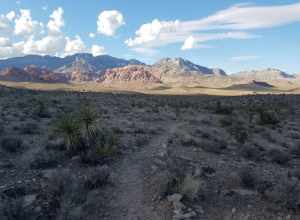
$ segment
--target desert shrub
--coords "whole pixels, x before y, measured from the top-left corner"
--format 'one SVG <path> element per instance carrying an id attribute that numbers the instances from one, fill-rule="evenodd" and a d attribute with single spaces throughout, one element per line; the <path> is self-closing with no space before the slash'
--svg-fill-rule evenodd
<path id="1" fill-rule="evenodd" d="M 200 192 L 201 186 L 201 180 L 197 177 L 190 174 L 185 174 L 181 172 L 176 174 L 174 173 L 171 178 L 171 176 L 168 177 L 169 180 L 166 187 L 166 193 L 170 195 L 171 194 L 178 193 L 185 197 L 186 199 L 193 200 L 197 197 L 199 192 Z"/>
<path id="2" fill-rule="evenodd" d="M 279 123 L 280 123 L 280 119 L 277 112 L 274 110 L 260 110 L 259 113 L 259 123 L 262 125 L 275 125 Z"/>
<path id="3" fill-rule="evenodd" d="M 1 220 L 22 220 L 27 219 L 27 216 L 23 206 L 23 199 L 19 198 L 20 199 L 12 199 L 7 198 L 3 199 L 0 199 L 0 212 Z"/>
<path id="4" fill-rule="evenodd" d="M 289 171 L 288 176 L 290 177 L 294 177 L 299 179 L 300 181 L 300 169 L 299 168 Z"/>
<path id="5" fill-rule="evenodd" d="M 187 146 L 187 147 L 191 146 L 195 146 L 197 143 L 195 139 L 192 135 L 188 134 L 185 134 L 181 135 L 180 141 L 183 146 Z"/>
<path id="6" fill-rule="evenodd" d="M 59 215 L 72 207 L 82 204 L 86 201 L 87 193 L 82 180 L 74 175 L 71 175 L 68 170 L 60 171 L 56 171 L 53 175 L 47 182 L 45 189 L 40 197 L 46 201 L 46 207 L 42 207 L 44 212 L 49 214 L 53 217 L 50 219 L 56 219 L 54 217 Z"/>
<path id="7" fill-rule="evenodd" d="M 4 134 L 5 130 L 3 125 L 1 124 L 2 122 L 0 120 L 0 136 Z"/>
<path id="8" fill-rule="evenodd" d="M 278 149 L 273 149 L 269 151 L 268 154 L 271 159 L 271 161 L 279 164 L 282 165 L 287 164 L 290 159 L 290 155 L 287 153 Z"/>
<path id="9" fill-rule="evenodd" d="M 37 100 L 35 109 L 34 110 L 34 115 L 40 118 L 50 118 L 51 116 L 48 110 L 46 102 L 41 100 Z"/>
<path id="10" fill-rule="evenodd" d="M 30 135 L 37 134 L 39 132 L 38 129 L 38 125 L 35 123 L 25 123 L 27 124 L 23 124 L 20 128 L 20 132 L 23 134 L 27 134 Z"/>
<path id="11" fill-rule="evenodd" d="M 108 159 L 112 157 L 117 154 L 117 150 L 118 140 L 117 136 L 112 130 L 106 129 L 94 128 L 96 129 L 91 130 L 89 134 L 89 143 L 85 143 L 87 144 L 84 151 L 80 154 L 81 160 L 84 163 L 90 164 L 94 164 L 94 165 L 103 163 Z"/>
<path id="12" fill-rule="evenodd" d="M 249 167 L 244 167 L 239 171 L 239 175 L 241 180 L 242 185 L 248 188 L 255 188 L 256 185 L 258 181 L 258 178 L 255 172 Z"/>
<path id="13" fill-rule="evenodd" d="M 199 179 L 191 175 L 186 175 L 183 180 L 183 181 L 179 187 L 180 188 L 179 192 L 183 195 L 187 197 L 187 198 L 192 200 L 196 198 L 200 189 L 201 183 Z"/>
<path id="14" fill-rule="evenodd" d="M 87 104 L 81 106 L 80 110 L 80 114 L 79 116 L 81 121 L 85 128 L 87 133 L 89 133 L 90 129 L 91 126 L 96 122 L 99 117 L 95 107 L 94 107 L 90 104 L 87 103 Z"/>
<path id="15" fill-rule="evenodd" d="M 219 122 L 220 122 L 221 127 L 228 127 L 232 125 L 233 123 L 233 118 L 231 117 L 222 117 Z"/>
<path id="16" fill-rule="evenodd" d="M 141 147 L 146 145 L 149 141 L 149 138 L 147 136 L 143 135 L 135 135 L 135 144 L 137 147 Z"/>
<path id="17" fill-rule="evenodd" d="M 55 132 L 63 136 L 67 147 L 67 150 L 71 152 L 75 150 L 79 143 L 80 139 L 80 134 L 81 128 L 79 120 L 72 114 L 67 114 L 63 116 L 57 121 L 55 128 Z"/>
<path id="18" fill-rule="evenodd" d="M 85 176 L 84 185 L 86 188 L 90 190 L 98 188 L 110 182 L 110 171 L 108 166 L 104 165 L 104 166 L 94 168 L 90 168 Z"/>
<path id="19" fill-rule="evenodd" d="M 91 131 L 90 137 L 91 137 L 93 147 L 97 148 L 96 149 L 97 154 L 101 156 L 111 156 L 115 153 L 116 147 L 118 143 L 118 139 L 117 136 L 112 130 L 108 129 L 94 129 L 92 133 Z"/>
<path id="20" fill-rule="evenodd" d="M 30 164 L 30 167 L 33 169 L 46 169 L 56 167 L 60 163 L 58 162 L 62 159 L 62 155 L 55 153 L 57 152 L 51 151 L 43 151 L 39 153 L 38 153 Z"/>
<path id="21" fill-rule="evenodd" d="M 218 154 L 219 154 L 227 147 L 225 142 L 213 140 L 202 140 L 200 144 L 199 142 L 199 146 L 204 150 L 211 153 Z"/>
<path id="22" fill-rule="evenodd" d="M 241 155 L 245 158 L 252 160 L 259 160 L 261 156 L 261 153 L 258 147 L 248 144 L 247 144 L 241 147 Z"/>
<path id="23" fill-rule="evenodd" d="M 300 142 L 296 142 L 292 148 L 290 149 L 290 153 L 296 157 L 300 157 Z"/>
<path id="24" fill-rule="evenodd" d="M 276 203 L 280 204 L 288 209 L 290 209 L 296 211 L 300 210 L 300 181 L 294 178 L 285 178 L 277 184 L 271 189 L 267 190 L 265 194 L 266 194 L 267 198 Z"/>
<path id="25" fill-rule="evenodd" d="M 227 115 L 232 114 L 233 110 L 233 107 L 231 106 L 222 104 L 220 101 L 218 101 L 216 102 L 215 113 L 218 114 L 222 114 Z"/>
<path id="26" fill-rule="evenodd" d="M 11 153 L 16 153 L 22 151 L 24 148 L 22 140 L 18 138 L 6 137 L 1 140 L 1 144 L 2 148 L 3 149 L 8 152 Z"/>
<path id="27" fill-rule="evenodd" d="M 4 197 L 15 199 L 20 198 L 26 195 L 30 189 L 23 185 L 16 185 L 18 186 L 13 186 L 6 189 L 2 192 L 2 195 L 6 196 Z"/>
<path id="28" fill-rule="evenodd" d="M 249 137 L 249 134 L 245 126 L 244 127 L 241 123 L 235 122 L 237 123 L 233 123 L 235 124 L 229 128 L 231 129 L 229 129 L 231 134 L 237 142 L 241 144 L 245 144 Z"/>
<path id="29" fill-rule="evenodd" d="M 63 139 L 58 139 L 54 140 L 49 140 L 46 145 L 46 147 L 45 145 L 46 150 L 52 150 L 61 151 L 65 151 L 66 149 L 66 145 Z"/>

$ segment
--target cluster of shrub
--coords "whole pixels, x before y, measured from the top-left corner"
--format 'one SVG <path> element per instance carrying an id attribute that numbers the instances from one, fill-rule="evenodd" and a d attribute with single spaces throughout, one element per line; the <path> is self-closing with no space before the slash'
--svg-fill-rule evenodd
<path id="1" fill-rule="evenodd" d="M 64 138 L 65 143 L 65 147 L 69 155 L 73 156 L 75 155 L 79 155 L 83 162 L 90 163 L 95 163 L 98 161 L 99 157 L 103 159 L 103 158 L 110 157 L 117 153 L 117 147 L 118 141 L 117 136 L 113 130 L 99 127 L 100 116 L 95 107 L 90 104 L 84 104 L 80 109 L 79 113 L 67 114 L 62 115 L 58 121 L 56 122 L 54 132 L 60 135 Z"/>

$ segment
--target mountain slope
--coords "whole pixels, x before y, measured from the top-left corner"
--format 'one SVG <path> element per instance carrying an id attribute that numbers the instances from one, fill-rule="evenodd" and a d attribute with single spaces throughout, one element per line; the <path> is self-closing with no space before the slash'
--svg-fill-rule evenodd
<path id="1" fill-rule="evenodd" d="M 82 54 L 77 54 L 69 56 L 62 58 L 58 57 L 46 56 L 30 55 L 22 57 L 12 58 L 4 60 L 0 60 L 0 70 L 5 68 L 14 67 L 22 69 L 29 65 L 34 65 L 39 68 L 46 68 L 53 71 L 57 72 L 56 70 L 66 73 L 67 72 L 73 72 L 73 68 L 79 69 L 90 70 L 87 72 L 98 72 L 98 73 L 110 68 L 121 67 L 126 66 L 130 64 L 144 64 L 136 60 L 129 60 L 121 59 L 106 55 L 103 55 L 94 57 L 93 55 L 86 53 L 80 53 Z"/>
<path id="2" fill-rule="evenodd" d="M 26 66 L 24 69 L 12 67 L 8 68 L 6 68 L 0 71 L 0 80 L 10 81 L 23 82 L 48 82 L 53 83 L 64 82 L 68 82 L 69 80 L 68 76 L 64 74 L 58 73 L 53 72 L 46 69 L 41 69 L 33 65 L 29 65 L 31 66 Z"/>
<path id="3" fill-rule="evenodd" d="M 243 84 L 235 84 L 226 88 L 226 89 L 235 90 L 245 90 L 254 91 L 265 90 L 269 90 L 273 88 L 274 88 L 274 86 L 270 84 L 265 82 L 253 81 L 252 82 Z"/>
<path id="4" fill-rule="evenodd" d="M 219 69 L 212 69 L 198 65 L 195 64 L 187 60 L 180 58 L 165 58 L 156 63 L 152 66 L 153 70 L 153 71 L 158 78 L 165 82 L 180 81 L 182 77 L 183 78 L 191 78 L 201 76 L 225 76 L 226 74 L 223 70 Z"/>
<path id="5" fill-rule="evenodd" d="M 280 80 L 284 80 L 283 79 L 287 80 L 291 79 L 295 79 L 295 77 L 294 75 L 290 75 L 280 70 L 276 69 L 268 68 L 269 69 L 261 70 L 257 70 L 240 72 L 236 74 L 233 74 L 232 77 L 240 78 L 253 81 L 253 80 L 260 81 Z"/>

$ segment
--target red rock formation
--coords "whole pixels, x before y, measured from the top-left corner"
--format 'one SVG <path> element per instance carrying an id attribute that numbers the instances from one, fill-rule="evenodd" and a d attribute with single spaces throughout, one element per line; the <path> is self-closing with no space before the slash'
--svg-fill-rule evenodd
<path id="1" fill-rule="evenodd" d="M 109 69 L 105 71 L 98 81 L 99 82 L 134 82 L 153 83 L 161 83 L 161 81 L 155 76 L 152 73 L 146 66 L 140 65 L 130 65 L 125 67 L 119 68 Z"/>
<path id="2" fill-rule="evenodd" d="M 29 65 L 31 66 L 27 66 L 23 69 L 16 68 L 12 67 L 4 69 L 5 70 L 0 71 L 0 79 L 3 80 L 11 81 L 24 82 L 67 82 L 68 80 L 66 75 L 65 74 L 55 73 L 46 69 L 42 69 L 35 67 L 37 66 Z"/>

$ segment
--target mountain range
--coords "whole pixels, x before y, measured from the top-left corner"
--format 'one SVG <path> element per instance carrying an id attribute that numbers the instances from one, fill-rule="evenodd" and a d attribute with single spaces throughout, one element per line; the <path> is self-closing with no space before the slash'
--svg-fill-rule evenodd
<path id="1" fill-rule="evenodd" d="M 280 70 L 271 68 L 262 70 L 245 71 L 229 75 L 223 70 L 218 68 L 210 68 L 198 65 L 181 58 L 165 58 L 160 60 L 152 65 L 147 65 L 137 60 L 127 60 L 113 57 L 108 55 L 94 56 L 90 54 L 82 53 L 62 58 L 58 57 L 33 55 L 2 60 L 0 60 L 0 80 L 24 82 L 40 82 L 55 83 L 60 82 L 65 83 L 74 82 L 78 82 L 82 83 L 90 81 L 107 84 L 116 82 L 121 83 L 135 82 L 160 84 L 161 83 L 202 84 L 203 86 L 216 87 L 229 87 L 233 85 L 241 85 L 248 88 L 257 87 L 263 87 L 270 88 L 281 83 L 290 83 L 299 82 L 299 77 L 288 74 Z M 260 83 L 265 82 L 265 84 Z"/>

